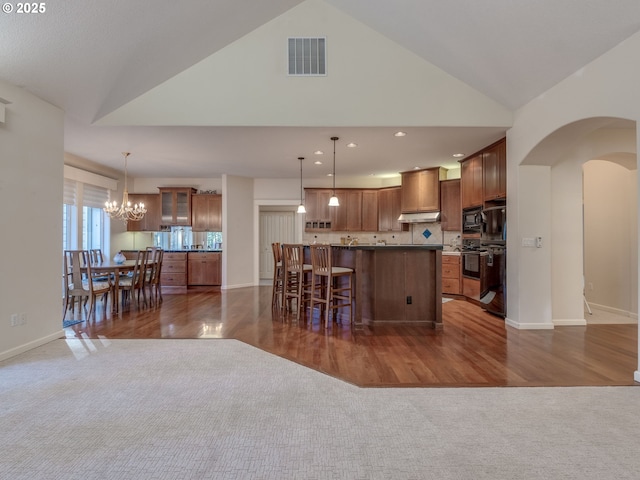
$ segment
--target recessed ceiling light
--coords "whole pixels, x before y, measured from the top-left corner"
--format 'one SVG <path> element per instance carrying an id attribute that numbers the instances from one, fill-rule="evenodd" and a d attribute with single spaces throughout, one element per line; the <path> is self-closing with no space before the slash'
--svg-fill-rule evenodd
<path id="1" fill-rule="evenodd" d="M 346 145 L 346 146 L 350 148 L 354 148 L 357 147 L 357 144 L 352 142 Z"/>
<path id="2" fill-rule="evenodd" d="M 319 150 L 318 150 L 313 153 L 316 155 L 323 155 L 324 153 L 323 151 Z"/>
<path id="3" fill-rule="evenodd" d="M 413 168 L 414 170 L 418 170 L 422 168 L 418 166 L 414 166 Z"/>
<path id="4" fill-rule="evenodd" d="M 399 132 L 394 133 L 394 136 L 398 137 L 402 137 L 406 136 L 406 133 L 401 131 L 397 131 Z"/>
<path id="5" fill-rule="evenodd" d="M 322 165 L 322 162 L 318 160 L 317 160 L 313 163 L 316 165 Z"/>
<path id="6" fill-rule="evenodd" d="M 466 155 L 463 153 L 456 153 L 452 155 L 454 156 L 452 157 L 459 158 L 463 157 Z"/>

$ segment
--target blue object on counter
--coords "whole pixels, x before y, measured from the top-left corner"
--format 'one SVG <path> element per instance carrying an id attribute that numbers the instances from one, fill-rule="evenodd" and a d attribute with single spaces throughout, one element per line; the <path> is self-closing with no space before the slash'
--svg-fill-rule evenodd
<path id="1" fill-rule="evenodd" d="M 422 233 L 422 234 L 427 240 L 432 234 L 429 229 L 425 229 Z"/>

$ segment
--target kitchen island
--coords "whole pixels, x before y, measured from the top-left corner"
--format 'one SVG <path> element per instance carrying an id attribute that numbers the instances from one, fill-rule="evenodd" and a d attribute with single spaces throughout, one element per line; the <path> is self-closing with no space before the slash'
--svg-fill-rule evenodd
<path id="1" fill-rule="evenodd" d="M 367 325 L 389 322 L 405 322 L 427 324 L 436 329 L 442 329 L 441 271 L 442 253 L 442 245 L 333 245 L 333 265 L 354 268 L 354 288 L 355 306 L 354 315 L 356 325 Z"/>

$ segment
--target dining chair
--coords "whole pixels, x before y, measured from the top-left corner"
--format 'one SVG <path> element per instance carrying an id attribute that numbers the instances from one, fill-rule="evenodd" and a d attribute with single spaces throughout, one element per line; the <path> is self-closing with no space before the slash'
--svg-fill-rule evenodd
<path id="1" fill-rule="evenodd" d="M 140 304 L 140 295 L 142 294 L 144 306 L 146 303 L 146 294 L 144 288 L 145 269 L 147 254 L 147 250 L 139 250 L 135 258 L 135 263 L 132 271 L 126 275 L 121 275 L 116 283 L 116 298 L 119 293 L 122 307 L 129 303 L 136 297 L 136 303 L 139 308 Z"/>
<path id="2" fill-rule="evenodd" d="M 309 303 L 310 295 L 310 275 L 313 267 L 309 264 L 304 264 L 304 248 L 302 244 L 284 244 L 282 247 L 283 290 L 282 312 L 293 311 L 292 305 L 295 303 L 296 320 L 304 313 L 304 304 Z"/>
<path id="3" fill-rule="evenodd" d="M 104 260 L 103 254 L 101 249 L 91 249 L 89 251 L 91 263 L 95 265 L 97 264 L 101 264 L 105 261 Z"/>
<path id="4" fill-rule="evenodd" d="M 329 327 L 329 313 L 333 310 L 333 317 L 335 321 L 337 309 L 348 307 L 350 324 L 353 320 L 353 269 L 345 267 L 333 266 L 332 249 L 331 245 L 311 245 L 312 276 L 311 283 L 310 305 L 312 316 L 315 304 L 319 304 L 324 315 L 325 329 Z"/>
<path id="5" fill-rule="evenodd" d="M 64 318 L 71 304 L 72 308 L 77 298 L 80 307 L 84 298 L 84 306 L 90 300 L 90 307 L 87 316 L 89 317 L 95 313 L 95 305 L 99 296 L 102 296 L 106 307 L 107 303 L 108 294 L 112 292 L 112 284 L 109 276 L 105 281 L 103 275 L 94 273 L 91 268 L 90 252 L 86 250 L 64 250 L 64 266 L 66 283 L 65 300 L 65 311 L 63 317 Z"/>
<path id="6" fill-rule="evenodd" d="M 272 248 L 274 269 L 273 273 L 272 292 L 272 309 L 279 309 L 282 304 L 283 282 L 282 255 L 282 249 L 279 242 L 275 242 L 271 244 Z"/>
<path id="7" fill-rule="evenodd" d="M 144 279 L 144 286 L 143 288 L 149 291 L 149 303 L 157 305 L 162 302 L 162 297 L 160 285 L 160 277 L 162 265 L 163 251 L 161 248 L 155 247 L 147 247 L 147 266 Z"/>

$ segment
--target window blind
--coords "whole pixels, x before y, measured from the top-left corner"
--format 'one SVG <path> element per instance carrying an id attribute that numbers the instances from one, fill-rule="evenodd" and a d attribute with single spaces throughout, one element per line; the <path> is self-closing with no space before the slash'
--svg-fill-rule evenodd
<path id="1" fill-rule="evenodd" d="M 76 196 L 77 182 L 66 178 L 64 180 L 63 203 L 67 205 L 76 205 Z"/>
<path id="2" fill-rule="evenodd" d="M 88 184 L 84 184 L 83 197 L 83 206 L 95 208 L 100 208 L 104 207 L 105 202 L 109 201 L 109 190 L 105 188 L 92 185 Z"/>

